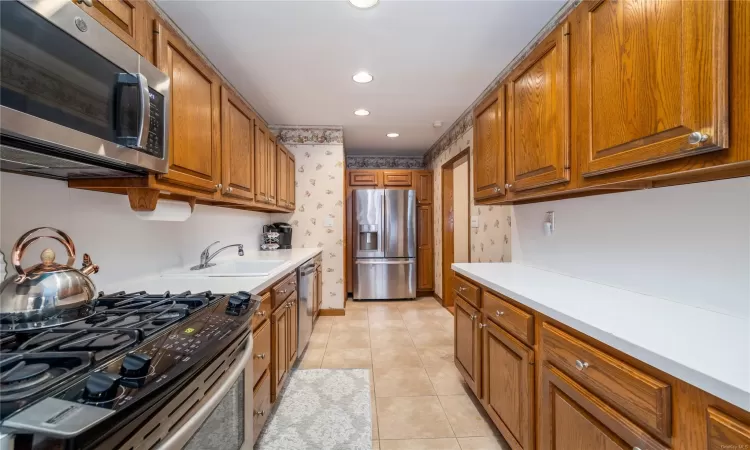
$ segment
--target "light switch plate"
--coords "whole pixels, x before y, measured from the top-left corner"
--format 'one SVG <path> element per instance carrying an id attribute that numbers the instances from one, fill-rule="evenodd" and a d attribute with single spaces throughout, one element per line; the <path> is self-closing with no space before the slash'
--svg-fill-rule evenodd
<path id="1" fill-rule="evenodd" d="M 479 217 L 477 216 L 471 216 L 471 228 L 479 228 Z"/>
<path id="2" fill-rule="evenodd" d="M 324 227 L 328 228 L 332 228 L 334 225 L 334 219 L 330 217 L 326 217 L 324 220 Z"/>

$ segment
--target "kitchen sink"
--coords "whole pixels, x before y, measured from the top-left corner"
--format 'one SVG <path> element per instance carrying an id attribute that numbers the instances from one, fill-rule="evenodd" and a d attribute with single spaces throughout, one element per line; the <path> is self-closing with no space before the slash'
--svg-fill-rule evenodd
<path id="1" fill-rule="evenodd" d="M 241 260 L 219 261 L 214 265 L 205 269 L 193 270 L 186 268 L 171 270 L 163 273 L 162 276 L 167 277 L 257 277 L 267 276 L 274 270 L 288 261 L 282 260 L 263 260 Z"/>

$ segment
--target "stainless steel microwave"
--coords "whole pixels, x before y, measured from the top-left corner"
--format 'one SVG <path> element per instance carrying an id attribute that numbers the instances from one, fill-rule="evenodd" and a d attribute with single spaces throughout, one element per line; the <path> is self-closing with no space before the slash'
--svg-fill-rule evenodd
<path id="1" fill-rule="evenodd" d="M 69 0 L 33 0 L 19 1 L 0 1 L 0 51 L 0 170 L 65 179 L 132 176 L 151 172 L 166 173 L 168 166 L 169 77 L 163 73 Z"/>

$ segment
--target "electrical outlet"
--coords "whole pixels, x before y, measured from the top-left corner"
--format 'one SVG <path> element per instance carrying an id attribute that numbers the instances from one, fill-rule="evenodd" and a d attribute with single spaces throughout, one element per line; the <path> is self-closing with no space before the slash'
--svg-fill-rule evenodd
<path id="1" fill-rule="evenodd" d="M 334 219 L 330 217 L 326 217 L 324 220 L 324 227 L 328 228 L 332 228 L 334 225 Z"/>
<path id="2" fill-rule="evenodd" d="M 471 228 L 479 228 L 479 217 L 477 216 L 471 216 Z"/>
<path id="3" fill-rule="evenodd" d="M 544 233 L 547 237 L 553 234 L 555 230 L 555 215 L 553 211 L 550 211 L 545 214 L 545 220 L 543 224 L 544 228 Z"/>

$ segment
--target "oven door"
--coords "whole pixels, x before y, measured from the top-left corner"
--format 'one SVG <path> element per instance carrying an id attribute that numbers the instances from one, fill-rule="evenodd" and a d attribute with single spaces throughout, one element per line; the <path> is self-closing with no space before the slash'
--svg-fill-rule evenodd
<path id="1" fill-rule="evenodd" d="M 26 2 L 0 1 L 1 56 L 0 97 L 2 120 L 3 146 L 26 150 L 43 147 L 49 154 L 58 152 L 78 156 L 85 162 L 101 161 L 142 171 L 166 172 L 168 163 L 166 156 L 166 114 L 169 98 L 169 78 L 71 2 L 64 1 L 31 0 Z"/>

